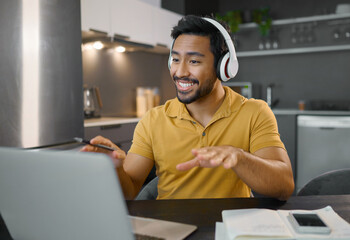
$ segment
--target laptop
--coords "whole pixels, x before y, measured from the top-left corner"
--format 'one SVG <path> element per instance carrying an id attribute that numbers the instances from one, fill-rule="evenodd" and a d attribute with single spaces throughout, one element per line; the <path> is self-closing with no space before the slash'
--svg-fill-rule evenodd
<path id="1" fill-rule="evenodd" d="M 56 240 L 82 239 L 86 240 L 93 239 L 123 239 L 127 240 L 136 238 L 141 239 L 143 234 L 160 239 L 183 239 L 195 230 L 197 226 L 185 224 L 146 218 L 128 216 L 127 209 L 121 188 L 111 159 L 104 154 L 76 152 L 70 151 L 29 150 L 0 147 L 0 212 L 12 237 L 16 239 Z"/>

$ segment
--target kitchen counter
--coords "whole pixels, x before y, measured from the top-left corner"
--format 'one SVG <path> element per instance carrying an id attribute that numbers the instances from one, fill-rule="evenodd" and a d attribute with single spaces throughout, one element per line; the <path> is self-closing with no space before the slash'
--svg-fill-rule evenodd
<path id="1" fill-rule="evenodd" d="M 350 115 L 350 111 L 336 111 L 318 110 L 307 110 L 289 109 L 272 109 L 273 113 L 276 115 L 330 115 L 345 116 Z"/>
<path id="2" fill-rule="evenodd" d="M 140 118 L 133 118 L 115 117 L 100 117 L 102 118 L 97 118 L 85 119 L 84 122 L 84 127 L 93 127 L 100 126 L 113 125 L 131 123 L 139 122 Z"/>

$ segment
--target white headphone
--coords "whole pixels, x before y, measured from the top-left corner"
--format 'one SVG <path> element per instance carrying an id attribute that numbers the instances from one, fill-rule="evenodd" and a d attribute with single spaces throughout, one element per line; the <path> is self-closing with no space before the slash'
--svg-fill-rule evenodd
<path id="1" fill-rule="evenodd" d="M 232 78 L 237 74 L 238 70 L 238 61 L 236 55 L 235 49 L 231 38 L 229 34 L 223 26 L 218 22 L 210 18 L 201 18 L 209 22 L 217 28 L 220 32 L 224 38 L 224 39 L 229 51 L 219 59 L 217 67 L 217 75 L 219 79 L 223 81 L 227 81 Z M 174 45 L 175 39 L 174 39 L 172 44 L 171 46 L 170 53 L 168 61 L 168 67 L 170 71 L 172 61 L 172 57 L 171 57 L 173 45 Z"/>

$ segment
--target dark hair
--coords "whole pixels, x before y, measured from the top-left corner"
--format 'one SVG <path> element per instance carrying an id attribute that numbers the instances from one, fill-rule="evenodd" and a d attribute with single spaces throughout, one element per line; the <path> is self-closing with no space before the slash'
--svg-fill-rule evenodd
<path id="1" fill-rule="evenodd" d="M 214 66 L 216 70 L 217 66 L 220 57 L 223 56 L 228 50 L 224 38 L 218 29 L 211 23 L 205 20 L 198 16 L 192 15 L 187 15 L 180 19 L 177 25 L 172 29 L 171 36 L 174 40 L 182 34 L 196 35 L 201 36 L 208 36 L 210 39 L 210 43 L 211 51 L 214 56 Z M 217 21 L 229 32 L 230 31 L 227 25 L 223 22 L 219 21 L 215 19 Z M 213 17 L 208 17 L 211 18 Z"/>

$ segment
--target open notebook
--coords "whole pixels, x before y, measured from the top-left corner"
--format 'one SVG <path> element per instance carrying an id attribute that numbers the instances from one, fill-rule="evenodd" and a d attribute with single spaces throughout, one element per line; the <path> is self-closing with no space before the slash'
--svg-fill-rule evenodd
<path id="1" fill-rule="evenodd" d="M 196 226 L 171 222 L 134 217 L 130 220 L 124 199 L 113 164 L 108 156 L 102 154 L 61 151 L 27 150 L 12 148 L 0 148 L 0 212 L 12 237 L 16 239 L 56 240 L 69 239 L 126 239 L 134 239 L 134 233 L 151 235 L 163 239 L 180 239 L 184 238 L 196 229 Z"/>

